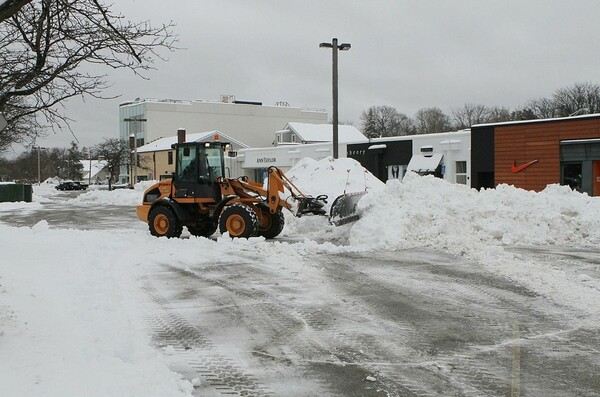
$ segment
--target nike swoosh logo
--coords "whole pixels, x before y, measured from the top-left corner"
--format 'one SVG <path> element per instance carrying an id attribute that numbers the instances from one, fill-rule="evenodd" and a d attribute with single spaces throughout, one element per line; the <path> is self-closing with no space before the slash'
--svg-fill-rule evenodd
<path id="1" fill-rule="evenodd" d="M 514 161 L 512 167 L 511 166 L 511 170 L 513 173 L 517 173 L 538 162 L 538 160 L 536 159 L 518 166 L 516 165 L 516 161 Z"/>

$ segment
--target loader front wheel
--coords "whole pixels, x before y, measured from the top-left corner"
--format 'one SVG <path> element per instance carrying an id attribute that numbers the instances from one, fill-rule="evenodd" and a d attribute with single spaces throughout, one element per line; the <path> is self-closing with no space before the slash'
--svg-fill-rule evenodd
<path id="1" fill-rule="evenodd" d="M 150 212 L 148 221 L 150 233 L 154 236 L 171 238 L 180 236 L 182 231 L 182 227 L 174 212 L 169 207 L 163 206 L 158 206 L 151 210 Z"/>
<path id="2" fill-rule="evenodd" d="M 284 216 L 283 212 L 277 212 L 272 214 L 267 211 L 263 211 L 263 215 L 266 221 L 265 225 L 261 228 L 259 228 L 258 234 L 268 239 L 272 239 L 279 235 L 282 231 L 285 223 Z"/>
<path id="3" fill-rule="evenodd" d="M 233 204 L 224 209 L 219 218 L 219 227 L 222 234 L 228 232 L 230 237 L 235 238 L 248 238 L 256 235 L 258 228 L 258 218 L 254 211 L 249 207 L 243 204 Z"/>

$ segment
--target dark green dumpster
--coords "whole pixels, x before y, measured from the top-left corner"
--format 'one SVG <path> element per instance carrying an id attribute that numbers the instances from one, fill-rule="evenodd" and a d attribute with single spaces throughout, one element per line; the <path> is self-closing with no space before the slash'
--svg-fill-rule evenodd
<path id="1" fill-rule="evenodd" d="M 9 184 L 0 184 L 0 202 L 32 202 L 32 185 L 28 184 L 7 183 Z"/>

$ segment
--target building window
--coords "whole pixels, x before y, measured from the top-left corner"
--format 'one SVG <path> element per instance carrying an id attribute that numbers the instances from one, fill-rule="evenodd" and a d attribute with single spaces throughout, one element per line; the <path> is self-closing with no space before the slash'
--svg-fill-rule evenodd
<path id="1" fill-rule="evenodd" d="M 291 136 L 291 142 L 294 143 L 296 142 L 296 136 L 297 135 L 293 134 Z"/>
<path id="2" fill-rule="evenodd" d="M 562 172 L 561 185 L 569 186 L 572 190 L 582 191 L 582 162 L 574 162 L 570 163 L 562 163 Z"/>
<path id="3" fill-rule="evenodd" d="M 173 163 L 173 153 L 174 152 L 170 151 L 168 153 L 168 165 L 172 165 Z"/>
<path id="4" fill-rule="evenodd" d="M 467 162 L 465 161 L 456 161 L 455 163 L 455 167 L 456 183 L 459 184 L 467 184 Z"/>

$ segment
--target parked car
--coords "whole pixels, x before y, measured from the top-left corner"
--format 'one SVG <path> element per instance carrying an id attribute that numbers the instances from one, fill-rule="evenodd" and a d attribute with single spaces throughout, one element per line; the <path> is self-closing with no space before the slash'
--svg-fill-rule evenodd
<path id="1" fill-rule="evenodd" d="M 64 181 L 66 182 L 62 182 L 55 187 L 57 188 L 55 189 L 64 191 L 67 190 L 83 190 L 87 189 L 87 185 L 84 185 L 79 182 L 73 181 Z"/>

